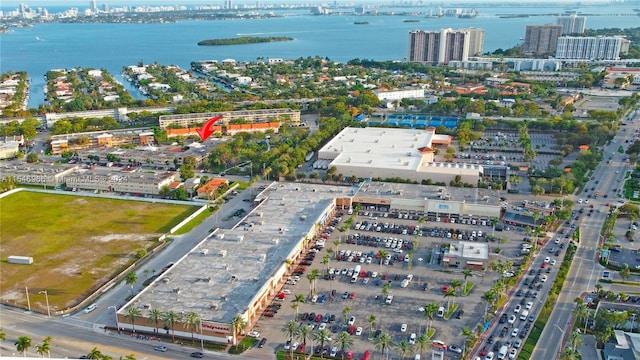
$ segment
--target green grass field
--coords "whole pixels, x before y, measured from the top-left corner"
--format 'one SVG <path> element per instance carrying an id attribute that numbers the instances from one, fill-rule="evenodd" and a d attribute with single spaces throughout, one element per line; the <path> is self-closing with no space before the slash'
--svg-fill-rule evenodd
<path id="1" fill-rule="evenodd" d="M 194 212 L 198 207 L 155 203 L 36 193 L 24 191 L 0 199 L 0 299 L 4 304 L 27 307 L 25 287 L 29 289 L 31 306 L 33 310 L 46 311 L 45 297 L 38 291 L 47 290 L 52 312 L 65 309 L 76 304 L 127 266 L 135 262 L 135 251 L 142 248 L 150 250 L 159 245 L 157 238 Z M 35 260 L 32 265 L 8 264 L 7 257 L 11 255 L 30 256 Z"/>

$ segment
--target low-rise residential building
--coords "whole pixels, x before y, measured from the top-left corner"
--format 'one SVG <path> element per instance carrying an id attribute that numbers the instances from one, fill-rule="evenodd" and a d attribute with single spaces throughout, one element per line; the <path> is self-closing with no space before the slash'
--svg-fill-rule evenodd
<path id="1" fill-rule="evenodd" d="M 197 189 L 197 194 L 199 198 L 207 199 L 211 198 L 222 185 L 228 185 L 228 181 L 225 179 L 215 178 L 210 180 L 205 184 L 201 186 Z"/>
<path id="2" fill-rule="evenodd" d="M 286 108 L 278 108 L 276 109 L 244 110 L 204 113 L 177 114 L 173 115 L 161 115 L 159 118 L 159 124 L 160 128 L 165 129 L 171 125 L 173 125 L 184 128 L 193 127 L 203 124 L 212 117 L 223 116 L 215 125 L 226 125 L 232 120 L 241 120 L 254 123 L 262 123 L 275 122 L 286 123 L 295 126 L 300 125 L 300 111 Z"/>
<path id="3" fill-rule="evenodd" d="M 21 146 L 24 144 L 24 138 L 21 134 L 16 136 L 8 136 L 3 138 L 5 139 L 0 140 L 0 159 L 9 159 L 14 158 L 19 151 Z"/>
<path id="4" fill-rule="evenodd" d="M 412 88 L 408 89 L 397 90 L 387 91 L 374 91 L 380 101 L 391 100 L 413 99 L 420 99 L 424 98 L 425 94 L 425 89 L 421 88 Z"/>

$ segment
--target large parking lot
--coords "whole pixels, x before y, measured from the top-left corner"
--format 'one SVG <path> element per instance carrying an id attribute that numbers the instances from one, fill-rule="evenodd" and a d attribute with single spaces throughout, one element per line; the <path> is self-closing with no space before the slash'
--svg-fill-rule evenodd
<path id="1" fill-rule="evenodd" d="M 475 284 L 470 293 L 465 297 L 444 298 L 443 286 L 450 286 L 453 280 L 465 281 L 462 268 L 443 268 L 439 261 L 441 247 L 457 240 L 478 241 L 489 245 L 490 262 L 498 259 L 515 260 L 524 235 L 516 230 L 495 232 L 496 236 L 507 238 L 507 242 L 489 241 L 487 237 L 493 233 L 489 219 L 466 219 L 464 223 L 444 223 L 445 218 L 423 217 L 418 214 L 362 211 L 354 216 L 350 229 L 343 227 L 350 217 L 346 212 L 331 223 L 320 240 L 325 244 L 309 251 L 303 263 L 292 266 L 294 272 L 282 291 L 287 295 L 271 308 L 277 310 L 273 317 L 263 317 L 254 328 L 269 340 L 265 348 L 250 350 L 254 352 L 269 352 L 283 347 L 288 337 L 282 329 L 287 322 L 296 318 L 296 312 L 292 307 L 295 296 L 302 293 L 306 300 L 298 306 L 298 322 L 315 329 L 327 327 L 334 335 L 341 331 L 353 332 L 354 343 L 351 348 L 359 359 L 366 350 L 375 351 L 375 334 L 388 333 L 396 343 L 404 339 L 409 340 L 411 335 L 424 333 L 429 322 L 421 309 L 433 301 L 446 309 L 447 302 L 459 304 L 458 310 L 447 320 L 434 314 L 432 325 L 436 332 L 432 339 L 440 340 L 449 345 L 463 346 L 462 328 L 475 329 L 482 321 L 486 305 L 481 299 L 482 294 L 489 290 L 496 275 L 488 271 L 475 271 L 466 280 Z M 319 275 L 312 295 L 310 281 L 306 278 L 316 268 Z M 458 359 L 458 353 L 447 351 L 447 358 Z M 353 316 L 353 326 L 344 323 Z M 495 251 L 499 246 L 503 250 L 499 256 Z M 293 342 L 302 342 L 299 338 Z"/>

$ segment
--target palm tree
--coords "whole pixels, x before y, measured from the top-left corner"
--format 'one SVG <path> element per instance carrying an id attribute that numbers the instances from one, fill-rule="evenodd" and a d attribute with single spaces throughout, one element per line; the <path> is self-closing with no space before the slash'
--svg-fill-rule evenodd
<path id="1" fill-rule="evenodd" d="M 306 275 L 307 280 L 308 278 L 309 284 L 309 296 L 310 298 L 313 294 L 313 286 L 315 278 L 315 275 L 312 273 L 310 273 Z"/>
<path id="2" fill-rule="evenodd" d="M 48 337 L 45 337 L 40 345 L 36 345 L 37 351 L 40 355 L 44 355 L 46 353 L 50 358 L 51 341 L 53 340 L 51 336 L 46 336 Z"/>
<path id="3" fill-rule="evenodd" d="M 424 307 L 424 316 L 429 320 L 427 326 L 426 333 L 428 333 L 432 323 L 434 314 L 435 314 L 438 309 L 438 303 L 436 302 L 431 302 Z"/>
<path id="4" fill-rule="evenodd" d="M 339 345 L 341 350 L 342 360 L 344 360 L 345 352 L 348 349 L 353 345 L 353 339 L 349 333 L 345 331 L 341 331 L 343 332 L 339 333 L 335 341 Z"/>
<path id="5" fill-rule="evenodd" d="M 569 347 L 568 347 L 564 349 L 560 355 L 559 360 L 577 360 L 581 359 L 579 352 Z"/>
<path id="6" fill-rule="evenodd" d="M 492 217 L 490 221 L 491 221 L 492 231 L 492 237 L 496 236 L 495 235 L 495 226 L 498 224 L 499 220 L 497 217 Z"/>
<path id="7" fill-rule="evenodd" d="M 28 350 L 31 346 L 31 340 L 29 337 L 25 336 L 19 336 L 15 344 L 17 351 L 23 353 L 23 356 L 26 357 L 26 354 Z"/>
<path id="8" fill-rule="evenodd" d="M 576 305 L 576 307 L 573 312 L 573 315 L 576 319 L 580 321 L 580 320 L 584 321 L 584 331 L 586 334 L 586 328 L 589 314 L 589 310 L 588 306 L 584 303 L 580 303 Z"/>
<path id="9" fill-rule="evenodd" d="M 320 272 L 318 269 L 314 269 L 311 271 L 311 275 L 313 275 L 313 280 L 312 278 L 313 286 L 313 292 L 315 295 L 316 291 L 316 286 L 317 280 L 320 276 Z"/>
<path id="10" fill-rule="evenodd" d="M 237 336 L 247 325 L 247 323 L 242 316 L 238 315 L 237 315 L 232 319 L 231 326 L 232 324 L 232 329 L 234 344 L 236 346 L 236 350 L 238 345 Z"/>
<path id="11" fill-rule="evenodd" d="M 149 314 L 147 321 L 150 323 L 154 323 L 155 327 L 155 332 L 158 333 L 158 323 L 162 320 L 163 316 L 163 314 L 161 310 L 157 308 L 154 308 L 150 309 Z"/>
<path id="12" fill-rule="evenodd" d="M 338 252 L 339 254 L 338 248 L 339 250 L 339 246 L 341 242 L 339 239 L 335 239 L 333 243 L 335 247 L 334 253 L 337 258 Z"/>
<path id="13" fill-rule="evenodd" d="M 431 341 L 430 339 L 425 332 L 425 333 L 419 335 L 416 339 L 416 343 L 421 359 L 423 353 L 426 348 L 430 347 Z"/>
<path id="14" fill-rule="evenodd" d="M 465 338 L 465 342 L 464 342 L 462 358 L 466 358 L 470 349 L 468 345 L 471 340 L 474 336 L 474 334 L 469 328 L 465 326 L 462 330 L 462 334 Z"/>
<path id="15" fill-rule="evenodd" d="M 125 318 L 127 318 L 131 320 L 132 326 L 132 330 L 135 334 L 135 319 L 141 316 L 141 311 L 136 306 L 132 306 L 127 309 L 127 313 L 125 314 Z"/>
<path id="16" fill-rule="evenodd" d="M 201 323 L 201 319 L 199 315 L 196 313 L 192 311 L 191 311 L 186 314 L 185 322 L 184 323 L 186 328 L 191 332 L 192 338 L 192 345 L 194 342 L 194 331 L 199 328 Z"/>
<path id="17" fill-rule="evenodd" d="M 607 342 L 614 334 L 614 330 L 609 326 L 605 327 L 600 330 L 596 331 L 595 336 L 598 343 L 599 344 L 603 344 Z"/>
<path id="18" fill-rule="evenodd" d="M 576 350 L 582 346 L 583 342 L 583 341 L 582 337 L 580 333 L 576 331 L 572 331 L 570 335 L 570 339 L 571 349 Z"/>
<path id="19" fill-rule="evenodd" d="M 458 296 L 462 296 L 462 283 L 461 281 L 457 279 L 453 279 L 451 282 L 451 287 L 455 290 L 459 290 L 460 295 Z"/>
<path id="20" fill-rule="evenodd" d="M 447 289 L 447 290 L 443 295 L 446 300 L 447 298 L 447 312 L 449 312 L 451 303 L 451 298 L 455 299 L 456 295 L 455 290 L 453 287 L 451 287 Z M 455 303 L 455 301 L 452 302 Z"/>
<path id="21" fill-rule="evenodd" d="M 407 354 L 413 352 L 413 347 L 405 338 L 398 343 L 398 347 L 397 347 L 400 353 L 401 359 L 404 360 Z"/>
<path id="22" fill-rule="evenodd" d="M 131 288 L 132 296 L 133 294 L 133 288 L 136 283 L 137 283 L 138 279 L 138 277 L 135 271 L 131 271 L 126 275 L 125 280 L 126 285 L 130 286 Z"/>
<path id="23" fill-rule="evenodd" d="M 483 294 L 481 298 L 485 303 L 485 312 L 484 317 L 486 318 L 488 311 L 489 305 L 492 305 L 496 299 L 496 295 L 494 291 L 490 290 Z"/>
<path id="24" fill-rule="evenodd" d="M 379 252 L 380 260 L 380 268 L 382 268 L 383 260 L 389 255 L 388 251 L 384 250 L 380 250 Z"/>
<path id="25" fill-rule="evenodd" d="M 2 341 L 6 340 L 6 335 L 3 330 L 4 329 L 0 328 L 0 341 Z"/>
<path id="26" fill-rule="evenodd" d="M 342 312 L 342 316 L 344 321 L 344 324 L 347 324 L 347 322 L 351 308 L 350 306 L 345 306 L 345 307 Z"/>
<path id="27" fill-rule="evenodd" d="M 97 347 L 95 347 L 87 354 L 87 358 L 90 359 L 102 359 L 105 357 Z"/>
<path id="28" fill-rule="evenodd" d="M 383 333 L 376 339 L 375 343 L 375 347 L 380 350 L 383 357 L 384 357 L 385 348 L 386 349 L 387 349 L 392 346 L 393 346 L 393 340 L 391 336 L 387 333 Z"/>
<path id="29" fill-rule="evenodd" d="M 467 288 L 467 278 L 473 276 L 473 274 L 472 270 L 467 267 L 465 267 L 463 271 L 464 281 L 464 288 L 465 292 Z"/>
<path id="30" fill-rule="evenodd" d="M 136 360 L 136 358 L 134 354 L 127 354 L 129 355 L 122 356 L 121 355 L 120 360 Z"/>
<path id="31" fill-rule="evenodd" d="M 311 328 L 304 324 L 299 324 L 297 329 L 296 331 L 296 335 L 302 342 L 306 344 L 308 339 L 312 336 L 312 332 Z"/>
<path id="32" fill-rule="evenodd" d="M 371 314 L 368 318 L 367 321 L 369 324 L 370 328 L 369 335 L 369 339 L 372 335 L 373 329 L 375 327 L 375 323 L 376 319 L 375 315 Z"/>
<path id="33" fill-rule="evenodd" d="M 296 333 L 298 328 L 298 324 L 296 321 L 292 320 L 288 322 L 282 327 L 281 331 L 287 335 L 288 335 L 290 342 L 293 338 Z"/>
<path id="34" fill-rule="evenodd" d="M 382 289 L 382 302 L 384 302 L 389 292 L 389 289 L 391 284 L 388 282 L 387 282 L 383 284 Z"/>
<path id="35" fill-rule="evenodd" d="M 298 313 L 299 303 L 294 301 L 291 306 L 291 307 L 295 312 L 294 320 L 297 320 L 298 318 Z"/>
<path id="36" fill-rule="evenodd" d="M 165 312 L 162 319 L 165 327 L 169 328 L 172 332 L 172 341 L 175 342 L 175 331 L 174 327 L 176 323 L 180 322 L 180 315 L 176 312 L 174 310 L 170 310 L 170 311 Z"/>
<path id="37" fill-rule="evenodd" d="M 312 334 L 313 340 L 319 343 L 321 349 L 323 349 L 325 344 L 330 338 L 331 333 L 327 328 L 317 331 Z M 321 351 L 320 354 L 320 358 L 323 359 L 323 351 Z"/>

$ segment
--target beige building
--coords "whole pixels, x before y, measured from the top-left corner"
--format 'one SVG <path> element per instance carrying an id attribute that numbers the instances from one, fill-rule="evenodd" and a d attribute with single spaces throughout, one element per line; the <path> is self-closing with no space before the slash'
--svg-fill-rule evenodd
<path id="1" fill-rule="evenodd" d="M 165 186 L 169 186 L 173 182 L 179 179 L 179 174 L 174 172 L 155 173 L 118 171 L 95 171 L 83 169 L 79 169 L 65 175 L 61 180 L 69 188 L 74 188 L 84 190 L 94 190 L 102 192 L 111 192 L 135 195 L 148 195 L 155 196 L 159 195 L 160 189 Z"/>
<path id="2" fill-rule="evenodd" d="M 445 253 L 442 261 L 444 266 L 463 268 L 469 268 L 475 270 L 487 269 L 489 257 L 488 250 L 488 244 L 484 242 L 459 241 L 450 243 L 449 251 Z"/>
<path id="3" fill-rule="evenodd" d="M 228 124 L 230 120 L 238 119 L 250 122 L 262 123 L 265 122 L 281 122 L 296 126 L 300 125 L 300 111 L 286 108 L 281 109 L 276 109 L 245 110 L 220 112 L 167 115 L 159 116 L 159 124 L 160 128 L 165 129 L 170 125 L 174 125 L 179 127 L 186 128 L 205 123 L 208 119 L 219 116 L 223 116 L 218 125 L 224 124 Z"/>
<path id="4" fill-rule="evenodd" d="M 318 160 L 326 160 L 330 162 L 328 167 L 336 166 L 336 173 L 340 173 L 346 176 L 353 176 L 365 178 L 393 178 L 397 177 L 419 182 L 430 179 L 436 182 L 449 182 L 457 176 L 461 176 L 461 181 L 475 185 L 483 172 L 483 166 L 470 164 L 434 162 L 434 146 L 440 144 L 445 145 L 450 142 L 450 136 L 435 134 L 435 128 L 419 129 L 371 128 L 355 128 L 347 127 L 318 151 Z"/>

